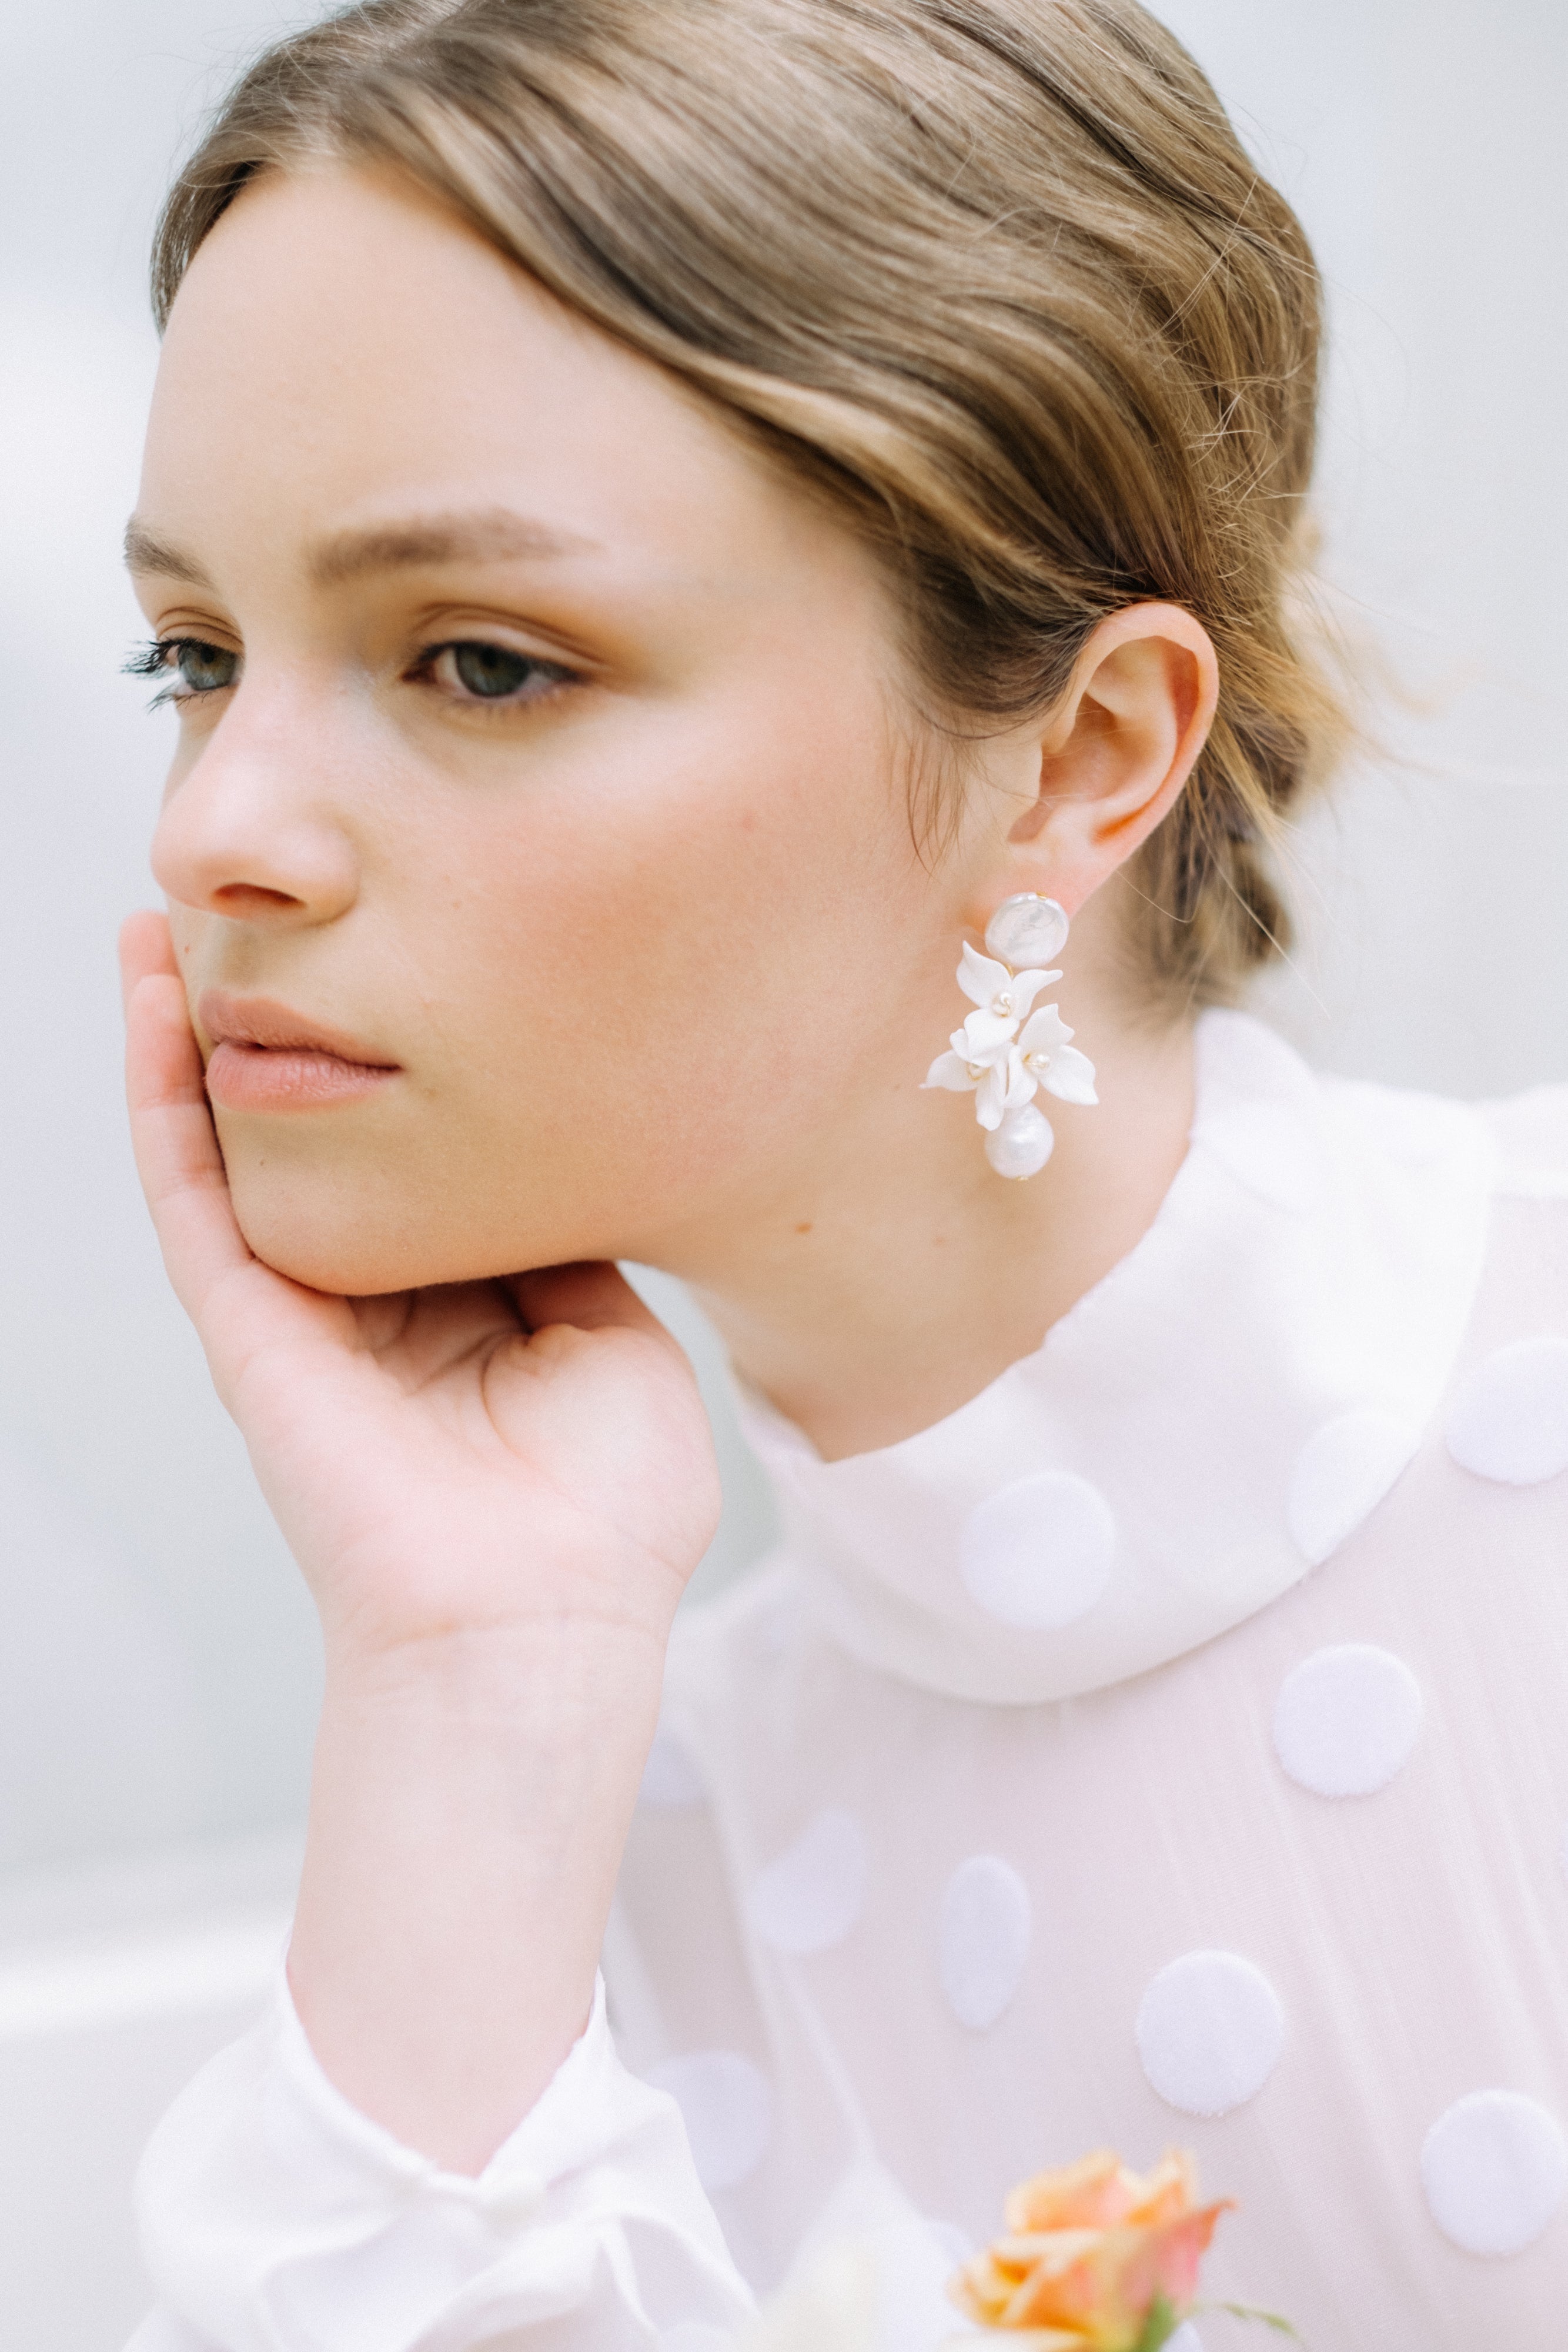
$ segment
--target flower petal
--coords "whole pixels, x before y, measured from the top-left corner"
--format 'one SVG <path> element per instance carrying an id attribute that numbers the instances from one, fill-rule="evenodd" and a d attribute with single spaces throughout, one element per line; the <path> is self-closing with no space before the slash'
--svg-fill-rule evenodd
<path id="1" fill-rule="evenodd" d="M 1040 989 L 1061 979 L 1062 973 L 1061 970 L 1050 971 L 1029 969 L 1017 973 L 1009 984 L 1009 992 L 1013 997 L 1016 1011 L 1020 1017 L 1028 1013 Z"/>
<path id="2" fill-rule="evenodd" d="M 1007 1066 L 1005 1062 L 987 1066 L 977 1088 L 977 1118 L 983 1128 L 992 1131 L 999 1127 L 1006 1108 Z"/>
<path id="3" fill-rule="evenodd" d="M 956 976 L 960 988 L 977 1005 L 988 1006 L 999 992 L 1011 987 L 1010 976 L 1007 966 L 981 954 L 966 941 Z"/>
<path id="4" fill-rule="evenodd" d="M 1025 1067 L 1021 1055 L 1016 1045 L 1009 1050 L 1007 1065 L 1008 1080 L 1005 1099 L 1005 1108 L 1010 1110 L 1032 1100 L 1039 1083 L 1036 1075 Z"/>
<path id="5" fill-rule="evenodd" d="M 1016 1020 L 1007 1019 L 988 1011 L 977 1011 L 967 1017 L 964 1026 L 967 1051 L 971 1061 L 988 1063 L 1005 1057 L 1019 1027 Z"/>
<path id="6" fill-rule="evenodd" d="M 977 1082 L 969 1073 L 969 1066 L 962 1054 L 950 1049 L 934 1060 L 923 1083 L 923 1088 L 939 1088 L 954 1091 L 972 1091 Z"/>
<path id="7" fill-rule="evenodd" d="M 1052 1056 L 1075 1034 L 1064 1024 L 1057 1005 L 1041 1006 L 1030 1016 L 1018 1039 L 1019 1050 L 1025 1054 L 1041 1052 Z"/>
<path id="8" fill-rule="evenodd" d="M 1050 1066 L 1040 1081 L 1047 1090 L 1063 1101 L 1082 1105 L 1095 1105 L 1099 1101 L 1094 1085 L 1094 1066 L 1089 1058 L 1073 1046 L 1064 1045 L 1051 1055 Z"/>

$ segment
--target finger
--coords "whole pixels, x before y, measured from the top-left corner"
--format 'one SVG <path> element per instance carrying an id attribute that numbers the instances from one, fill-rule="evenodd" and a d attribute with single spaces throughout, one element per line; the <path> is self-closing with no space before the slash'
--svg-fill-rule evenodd
<path id="1" fill-rule="evenodd" d="M 119 947 L 123 1004 L 127 1004 L 139 980 L 156 971 L 177 977 L 177 967 L 166 917 L 152 910 L 141 909 L 128 916 L 120 929 Z"/>
<path id="2" fill-rule="evenodd" d="M 612 1262 L 580 1262 L 531 1271 L 508 1277 L 507 1284 L 527 1327 L 534 1332 L 554 1323 L 585 1329 L 617 1327 L 643 1331 L 681 1355 L 679 1345 Z"/>
<path id="3" fill-rule="evenodd" d="M 127 1083 L 133 1150 L 172 1281 L 188 1311 L 198 1318 L 202 1301 L 216 1278 L 252 1259 L 234 1216 L 225 1173 L 205 1095 L 202 1063 L 189 1020 L 183 984 L 165 970 L 154 968 L 137 978 L 127 1005 Z"/>

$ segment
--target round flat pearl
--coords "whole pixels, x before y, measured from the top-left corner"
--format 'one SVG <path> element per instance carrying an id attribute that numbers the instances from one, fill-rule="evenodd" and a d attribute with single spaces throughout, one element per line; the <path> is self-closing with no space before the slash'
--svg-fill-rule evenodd
<path id="1" fill-rule="evenodd" d="M 1019 970 L 1049 966 L 1064 943 L 1070 928 L 1068 916 L 1054 900 L 1027 892 L 1008 898 L 994 911 L 985 932 L 985 946 L 991 955 Z"/>
<path id="2" fill-rule="evenodd" d="M 1468 2253 L 1496 2256 L 1518 2253 L 1540 2238 L 1555 2217 L 1568 2190 L 1568 2142 L 1554 2116 L 1531 2097 L 1497 2089 L 1472 2094 L 1449 2107 L 1429 2129 L 1422 2148 L 1419 2169 L 1429 2210 L 1441 2232 Z"/>
<path id="3" fill-rule="evenodd" d="M 1277 1992 L 1260 1969 L 1242 1956 L 1220 1950 L 1197 1950 L 1172 1962 L 1155 1975 L 1145 1992 L 1134 2027 L 1139 2057 L 1151 2086 L 1167 2104 L 1188 2115 L 1210 2118 L 1221 2116 L 1253 2097 L 1271 2074 L 1283 2048 L 1286 2019 Z"/>
<path id="4" fill-rule="evenodd" d="M 719 2050 L 687 2053 L 666 2061 L 646 2077 L 653 2087 L 671 2094 L 681 2110 L 700 2184 L 710 2193 L 737 2186 L 754 2172 L 767 2152 L 773 2133 L 773 2100 L 770 2084 L 752 2061 L 736 2051 Z"/>
<path id="5" fill-rule="evenodd" d="M 1078 1621 L 1096 1605 L 1112 1578 L 1116 1541 L 1115 1521 L 1108 1505 L 1096 1486 L 1073 1473 L 1048 1471 L 1019 1480 L 988 1497 L 968 1515 L 961 1535 L 960 1572 L 966 1589 L 977 1606 L 1000 1622 L 1032 1632 L 1051 1632 Z"/>

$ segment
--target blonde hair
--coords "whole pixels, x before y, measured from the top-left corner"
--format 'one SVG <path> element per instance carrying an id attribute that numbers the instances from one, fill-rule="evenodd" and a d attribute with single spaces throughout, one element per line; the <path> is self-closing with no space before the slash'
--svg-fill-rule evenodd
<path id="1" fill-rule="evenodd" d="M 252 174 L 326 159 L 393 166 L 433 193 L 574 310 L 695 386 L 831 499 L 881 554 L 899 589 L 912 656 L 943 708 L 972 726 L 1045 710 L 1063 692 L 1084 639 L 1107 614 L 1147 598 L 1177 602 L 1206 625 L 1219 654 L 1220 706 L 1207 746 L 1180 800 L 1130 869 L 1143 902 L 1131 932 L 1144 979 L 1186 1003 L 1226 997 L 1288 937 L 1271 861 L 1286 814 L 1334 752 L 1340 707 L 1290 625 L 1312 457 L 1321 319 L 1319 278 L 1301 225 L 1245 154 L 1209 84 L 1180 44 L 1134 0 L 369 0 L 271 48 L 241 79 L 173 187 L 157 236 L 152 284 L 161 324 L 195 248 Z"/>

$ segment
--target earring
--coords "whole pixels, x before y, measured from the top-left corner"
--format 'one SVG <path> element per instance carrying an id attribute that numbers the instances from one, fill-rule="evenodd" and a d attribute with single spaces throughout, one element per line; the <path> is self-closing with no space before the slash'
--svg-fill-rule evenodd
<path id="1" fill-rule="evenodd" d="M 986 957 L 966 943 L 956 975 L 959 986 L 976 1006 L 928 1070 L 924 1087 L 975 1094 L 977 1121 L 987 1132 L 985 1153 L 991 1167 L 1004 1178 L 1025 1179 L 1044 1167 L 1054 1147 L 1053 1129 L 1033 1099 L 1040 1087 L 1067 1103 L 1096 1105 L 1093 1064 L 1069 1042 L 1072 1035 L 1054 1004 L 1031 1010 L 1040 991 L 1061 978 L 1061 971 L 1044 968 L 1067 940 L 1071 921 L 1060 904 L 1037 893 L 1011 896 L 996 909 L 985 931 Z"/>

